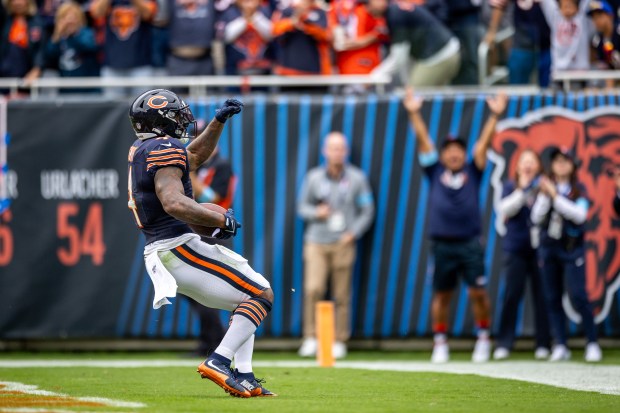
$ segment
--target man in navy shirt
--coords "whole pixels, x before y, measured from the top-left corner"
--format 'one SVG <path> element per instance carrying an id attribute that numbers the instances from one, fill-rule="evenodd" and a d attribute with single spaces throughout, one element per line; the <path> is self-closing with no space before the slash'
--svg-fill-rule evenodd
<path id="1" fill-rule="evenodd" d="M 433 278 L 433 291 L 432 314 L 434 338 L 433 362 L 445 362 L 449 360 L 449 348 L 447 342 L 448 316 L 451 296 L 458 283 L 458 278 L 462 277 L 467 286 L 478 333 L 478 337 L 472 357 L 473 362 L 483 362 L 489 360 L 491 347 L 489 336 L 490 320 L 490 301 L 485 288 L 487 283 L 483 261 L 484 250 L 480 242 L 481 228 L 480 206 L 478 201 L 481 178 L 487 162 L 486 153 L 493 137 L 498 119 L 506 108 L 507 98 L 505 94 L 487 98 L 487 103 L 491 113 L 476 144 L 472 161 L 467 161 L 466 144 L 462 139 L 448 138 L 441 144 L 440 153 L 435 149 L 420 111 L 423 101 L 409 89 L 403 102 L 416 135 L 421 165 L 430 181 L 430 191 L 428 224 L 435 262 L 435 270 Z"/>
<path id="2" fill-rule="evenodd" d="M 214 67 L 211 50 L 212 43 L 215 37 L 215 29 L 216 13 L 214 0 L 166 0 L 169 11 L 169 43 L 170 53 L 168 57 L 167 66 L 168 73 L 173 76 L 198 76 L 213 75 Z"/>

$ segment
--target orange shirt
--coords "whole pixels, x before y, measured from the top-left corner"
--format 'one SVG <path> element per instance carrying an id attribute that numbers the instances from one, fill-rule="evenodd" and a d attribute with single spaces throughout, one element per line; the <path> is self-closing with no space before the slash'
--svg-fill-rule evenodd
<path id="1" fill-rule="evenodd" d="M 388 41 L 388 33 L 386 21 L 383 17 L 376 17 L 370 14 L 364 5 L 357 5 L 353 11 L 345 18 L 339 17 L 335 7 L 329 11 L 330 25 L 333 27 L 337 26 L 339 19 L 350 39 L 358 39 L 372 33 L 376 34 L 377 39 L 368 46 L 358 49 L 336 52 L 336 63 L 340 74 L 368 74 L 377 66 L 381 63 L 381 43 Z"/>
<path id="2" fill-rule="evenodd" d="M 28 24 L 25 17 L 15 17 L 9 31 L 9 42 L 24 49 L 28 48 L 29 42 L 29 35 Z"/>

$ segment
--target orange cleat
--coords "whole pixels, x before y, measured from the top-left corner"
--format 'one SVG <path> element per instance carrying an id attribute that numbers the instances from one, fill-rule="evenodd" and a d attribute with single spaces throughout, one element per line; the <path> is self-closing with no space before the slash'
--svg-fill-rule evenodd
<path id="1" fill-rule="evenodd" d="M 251 397 L 251 393 L 238 383 L 234 377 L 230 369 L 219 361 L 209 357 L 205 362 L 199 365 L 197 371 L 203 379 L 206 378 L 210 380 L 219 386 L 224 389 L 224 391 L 234 397 L 247 398 Z"/>

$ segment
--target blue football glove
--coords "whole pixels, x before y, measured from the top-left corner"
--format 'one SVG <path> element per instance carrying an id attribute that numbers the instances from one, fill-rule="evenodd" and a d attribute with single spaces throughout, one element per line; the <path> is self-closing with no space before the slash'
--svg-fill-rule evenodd
<path id="1" fill-rule="evenodd" d="M 223 106 L 216 111 L 215 117 L 220 123 L 224 123 L 230 118 L 236 114 L 240 113 L 244 105 L 241 101 L 234 99 L 229 99 L 224 102 Z"/>
<path id="2" fill-rule="evenodd" d="M 225 218 L 225 227 L 215 235 L 215 238 L 220 239 L 228 239 L 235 236 L 239 228 L 241 228 L 241 224 L 235 219 L 233 210 L 228 208 L 228 211 L 224 214 Z"/>

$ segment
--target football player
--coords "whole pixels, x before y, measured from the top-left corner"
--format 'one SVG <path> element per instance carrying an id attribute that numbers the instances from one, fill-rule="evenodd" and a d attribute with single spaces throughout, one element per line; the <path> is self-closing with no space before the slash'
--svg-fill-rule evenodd
<path id="1" fill-rule="evenodd" d="M 230 326 L 218 347 L 198 368 L 201 377 L 209 379 L 235 397 L 274 396 L 253 376 L 251 364 L 255 331 L 270 311 L 274 297 L 269 282 L 249 266 L 246 259 L 221 245 L 210 245 L 201 241 L 200 236 L 194 233 L 188 224 L 216 228 L 213 233 L 216 238 L 225 239 L 235 236 L 240 225 L 229 208 L 224 214 L 211 211 L 193 200 L 189 173 L 195 170 L 208 159 L 215 148 L 227 119 L 242 111 L 243 103 L 234 99 L 226 100 L 206 129 L 186 147 L 184 143 L 195 130 L 195 121 L 189 106 L 174 93 L 163 88 L 144 92 L 132 104 L 129 115 L 137 139 L 130 148 L 128 183 L 129 206 L 138 226 L 146 236 L 145 264 L 155 288 L 154 309 L 170 303 L 167 298 L 181 293 L 208 307 L 232 311 Z M 234 358 L 236 370 L 231 370 L 231 362 Z"/>

